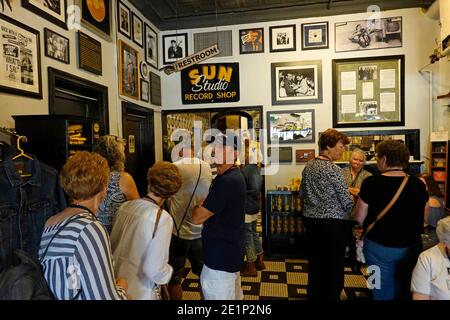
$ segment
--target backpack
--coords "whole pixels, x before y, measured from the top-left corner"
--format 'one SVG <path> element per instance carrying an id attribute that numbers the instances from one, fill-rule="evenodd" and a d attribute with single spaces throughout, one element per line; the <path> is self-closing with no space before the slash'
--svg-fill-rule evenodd
<path id="1" fill-rule="evenodd" d="M 16 263 L 0 272 L 0 300 L 54 300 L 55 298 L 51 292 L 46 281 L 41 264 L 49 248 L 51 243 L 58 234 L 71 222 L 81 217 L 77 215 L 71 218 L 63 225 L 57 231 L 50 240 L 40 260 L 38 260 L 26 252 L 20 249 L 15 250 L 14 253 Z M 72 299 L 76 299 L 81 292 L 81 291 Z"/>

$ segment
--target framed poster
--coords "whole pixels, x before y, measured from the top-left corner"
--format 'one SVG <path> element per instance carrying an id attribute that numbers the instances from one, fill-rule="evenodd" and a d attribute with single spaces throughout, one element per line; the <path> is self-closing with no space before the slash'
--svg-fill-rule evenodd
<path id="1" fill-rule="evenodd" d="M 110 5 L 111 1 L 105 0 L 81 0 L 82 16 L 82 21 L 87 27 L 91 29 L 95 32 L 99 32 L 99 34 L 106 37 L 109 42 L 110 38 L 111 30 L 110 32 L 111 9 Z"/>
<path id="2" fill-rule="evenodd" d="M 247 29 L 239 30 L 239 42 L 240 54 L 260 53 L 264 52 L 264 28 L 256 28 L 252 29 Z"/>
<path id="3" fill-rule="evenodd" d="M 325 49 L 329 47 L 328 22 L 320 22 L 316 23 L 306 23 L 301 25 L 302 35 L 302 50 Z"/>
<path id="4" fill-rule="evenodd" d="M 0 13 L 0 46 L 2 49 L 0 53 L 0 91 L 42 99 L 41 63 L 40 56 L 40 32 L 27 26 Z"/>
<path id="5" fill-rule="evenodd" d="M 22 0 L 21 2 L 23 7 L 35 13 L 43 18 L 48 20 L 64 29 L 68 30 L 66 23 L 66 0 L 54 0 L 50 1 L 46 0 Z"/>
<path id="6" fill-rule="evenodd" d="M 150 99 L 151 104 L 159 106 L 161 106 L 161 80 L 160 76 L 152 72 L 150 72 Z"/>
<path id="7" fill-rule="evenodd" d="M 156 32 L 147 24 L 145 23 L 144 29 L 145 49 L 145 61 L 156 69 L 158 69 L 158 36 Z"/>
<path id="8" fill-rule="evenodd" d="M 272 105 L 291 104 L 297 104 L 318 103 L 322 103 L 322 87 L 321 61 L 303 61 L 295 62 L 271 63 L 272 89 Z"/>
<path id="9" fill-rule="evenodd" d="M 131 12 L 129 8 L 123 3 L 119 0 L 117 6 L 118 31 L 128 38 L 131 39 L 132 26 L 131 25 Z"/>
<path id="10" fill-rule="evenodd" d="M 296 151 L 295 149 L 296 159 L 296 164 L 300 164 L 305 163 L 315 158 L 315 149 L 297 149 Z"/>
<path id="11" fill-rule="evenodd" d="M 78 60 L 80 69 L 83 69 L 98 75 L 102 75 L 102 51 L 101 42 L 95 39 L 80 31 L 78 33 L 78 50 L 79 48 L 78 56 Z"/>
<path id="12" fill-rule="evenodd" d="M 268 164 L 282 163 L 291 164 L 292 162 L 292 147 L 268 147 L 267 153 L 268 157 Z"/>
<path id="13" fill-rule="evenodd" d="M 67 64 L 71 63 L 70 62 L 70 52 L 69 39 L 47 28 L 44 28 L 44 36 L 45 56 L 49 57 Z"/>
<path id="14" fill-rule="evenodd" d="M 271 144 L 298 143 L 313 143 L 315 140 L 315 124 L 314 110 L 310 109 L 311 110 L 279 111 L 267 112 L 268 138 L 268 143 Z"/>
<path id="15" fill-rule="evenodd" d="M 286 25 L 284 26 L 274 26 L 269 28 L 270 42 L 270 52 L 275 52 L 296 51 L 296 25 Z"/>
<path id="16" fill-rule="evenodd" d="M 149 82 L 143 79 L 141 79 L 140 82 L 140 99 L 145 102 L 149 102 L 150 95 L 150 91 Z"/>
<path id="17" fill-rule="evenodd" d="M 374 19 L 335 23 L 335 51 L 339 52 L 389 48 L 402 47 L 402 17 L 392 17 L 388 18 Z"/>
<path id="18" fill-rule="evenodd" d="M 119 93 L 122 95 L 139 100 L 139 64 L 139 55 L 138 51 L 134 49 L 121 40 L 119 40 Z"/>
<path id="19" fill-rule="evenodd" d="M 337 128 L 342 127 L 404 126 L 404 55 L 397 55 L 393 56 L 388 56 L 332 60 L 333 97 L 333 127 Z"/>
<path id="20" fill-rule="evenodd" d="M 133 12 L 132 15 L 132 29 L 133 41 L 137 44 L 142 48 L 143 46 L 143 23 L 141 19 Z"/>
<path id="21" fill-rule="evenodd" d="M 188 45 L 187 40 L 187 33 L 183 33 L 180 34 L 163 35 L 163 58 L 164 56 L 163 63 L 165 64 L 169 64 L 179 59 L 184 58 L 187 56 Z"/>

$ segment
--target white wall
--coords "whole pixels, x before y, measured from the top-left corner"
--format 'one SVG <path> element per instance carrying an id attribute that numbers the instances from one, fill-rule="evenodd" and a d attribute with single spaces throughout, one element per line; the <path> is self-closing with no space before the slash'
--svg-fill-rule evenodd
<path id="1" fill-rule="evenodd" d="M 206 108 L 248 106 L 263 105 L 264 112 L 276 110 L 293 110 L 315 108 L 315 118 L 316 142 L 318 133 L 332 126 L 332 59 L 364 57 L 405 54 L 405 127 L 348 128 L 343 130 L 351 131 L 356 130 L 408 129 L 421 129 L 421 155 L 428 155 L 429 118 L 428 107 L 428 83 L 426 78 L 419 73 L 419 69 L 428 63 L 429 50 L 434 44 L 433 34 L 438 34 L 439 30 L 435 22 L 426 17 L 419 8 L 381 12 L 381 17 L 403 16 L 403 47 L 397 48 L 374 50 L 368 50 L 339 53 L 334 53 L 334 22 L 361 20 L 368 18 L 367 13 L 283 21 L 219 27 L 219 30 L 233 30 L 233 56 L 224 58 L 212 58 L 206 62 L 239 62 L 240 76 L 240 92 L 241 100 L 236 103 L 208 104 L 200 105 L 182 105 L 181 98 L 181 91 L 180 74 L 162 75 L 162 83 L 165 91 L 172 93 L 163 95 L 163 103 L 164 109 Z M 314 104 L 271 106 L 271 77 L 270 64 L 276 62 L 311 60 L 322 59 L 323 103 Z M 301 44 L 300 27 L 301 23 L 329 21 L 329 49 L 301 51 Z M 297 24 L 297 48 L 296 52 L 276 53 L 269 53 L 269 26 L 293 24 Z M 238 30 L 255 27 L 264 27 L 265 47 L 265 53 L 240 55 L 238 44 Z M 282 165 L 278 175 L 267 177 L 265 186 L 283 185 L 287 184 L 291 178 L 300 176 L 304 165 Z M 193 33 L 211 31 L 215 31 L 215 27 L 191 30 L 178 30 L 179 33 L 188 32 L 189 53 L 193 53 Z M 300 149 L 317 148 L 316 143 L 310 144 L 292 144 L 293 149 Z M 264 113 L 264 124 L 267 119 Z M 175 33 L 171 31 L 164 34 Z"/>
<path id="2" fill-rule="evenodd" d="M 78 68 L 77 37 L 77 30 L 65 30 L 28 10 L 22 7 L 20 1 L 12 1 L 12 13 L 7 6 L 3 13 L 13 19 L 24 23 L 40 32 L 41 42 L 41 66 L 43 99 L 37 99 L 0 92 L 0 126 L 14 128 L 14 121 L 10 115 L 26 115 L 49 114 L 48 101 L 48 80 L 47 67 L 52 67 L 99 84 L 108 87 L 109 120 L 110 134 L 122 135 L 121 103 L 122 99 L 118 93 L 118 66 L 117 59 L 118 53 L 116 49 L 117 37 L 116 17 L 117 13 L 117 1 L 111 1 L 112 14 L 111 19 L 112 24 L 111 41 L 107 41 L 82 25 L 81 31 L 101 42 L 102 50 L 102 66 L 103 74 L 99 76 Z M 49 58 L 44 55 L 44 27 L 46 27 L 68 38 L 70 42 L 70 65 Z M 157 160 L 161 159 L 161 131 L 159 126 L 155 126 L 155 144 Z M 160 31 L 126 0 L 123 0 L 125 4 L 156 31 Z M 124 40 L 128 44 L 139 51 L 141 58 L 144 54 L 144 49 L 135 44 L 131 39 L 123 38 L 120 33 L 118 38 Z M 160 110 L 162 108 L 140 101 L 127 98 L 125 99 L 144 107 Z M 155 123 L 160 123 L 161 113 L 155 111 Z M 159 74 L 154 68 L 150 67 L 151 72 Z M 69 5 L 73 2 L 67 1 Z"/>

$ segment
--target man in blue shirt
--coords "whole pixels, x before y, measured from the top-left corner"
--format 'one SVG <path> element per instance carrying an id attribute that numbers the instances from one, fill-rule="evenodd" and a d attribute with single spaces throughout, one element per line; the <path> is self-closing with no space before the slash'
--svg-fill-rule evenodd
<path id="1" fill-rule="evenodd" d="M 243 296 L 240 282 L 240 270 L 242 266 L 244 254 L 244 237 L 245 203 L 246 185 L 240 170 L 235 167 L 234 163 L 237 158 L 237 136 L 218 134 L 215 139 L 213 146 L 218 175 L 213 181 L 207 198 L 194 209 L 192 217 L 195 224 L 205 224 L 202 232 L 204 263 L 200 279 L 203 293 L 205 300 L 242 300 Z"/>

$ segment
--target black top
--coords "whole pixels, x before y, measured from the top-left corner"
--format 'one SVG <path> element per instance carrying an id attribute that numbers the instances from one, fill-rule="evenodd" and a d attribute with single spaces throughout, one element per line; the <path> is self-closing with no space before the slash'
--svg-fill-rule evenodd
<path id="1" fill-rule="evenodd" d="M 367 235 L 369 239 L 382 245 L 389 247 L 405 247 L 413 245 L 420 241 L 423 232 L 424 212 L 425 205 L 428 200 L 428 195 L 424 183 L 420 181 L 417 177 L 410 177 L 404 189 L 395 203 L 382 219 L 379 220 Z M 404 177 L 392 177 L 380 175 L 366 178 L 363 183 L 359 195 L 364 202 L 369 205 L 368 214 L 364 222 L 365 229 L 371 224 L 392 199 L 403 181 Z"/>
<path id="2" fill-rule="evenodd" d="M 203 204 L 204 207 L 215 214 L 205 222 L 202 234 L 202 238 L 204 259 L 204 263 L 211 269 L 229 272 L 238 272 L 242 266 L 244 255 L 244 247 L 245 197 L 246 187 L 244 179 L 239 169 L 231 168 L 221 175 L 219 175 L 213 180 L 209 194 Z"/>
<path id="3" fill-rule="evenodd" d="M 253 214 L 258 213 L 260 209 L 260 205 L 262 186 L 262 177 L 256 164 L 249 164 L 240 170 L 243 175 L 246 183 L 245 214 Z"/>

